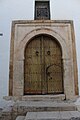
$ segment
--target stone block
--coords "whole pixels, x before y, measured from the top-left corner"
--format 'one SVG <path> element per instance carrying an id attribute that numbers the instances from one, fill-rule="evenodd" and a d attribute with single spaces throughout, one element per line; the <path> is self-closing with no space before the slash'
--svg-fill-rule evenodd
<path id="1" fill-rule="evenodd" d="M 66 111 L 61 112 L 57 111 L 58 112 L 28 112 L 24 120 L 80 120 L 80 112 L 76 111 L 77 112 L 73 111 L 68 111 L 64 112 Z"/>
<path id="2" fill-rule="evenodd" d="M 24 120 L 25 116 L 19 116 L 15 119 L 18 120 Z"/>

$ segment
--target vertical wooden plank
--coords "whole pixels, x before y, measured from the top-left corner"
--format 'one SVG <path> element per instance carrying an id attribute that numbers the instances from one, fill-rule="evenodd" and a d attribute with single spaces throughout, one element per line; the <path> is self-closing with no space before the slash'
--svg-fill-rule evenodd
<path id="1" fill-rule="evenodd" d="M 47 91 L 50 91 L 51 94 L 51 91 L 49 90 L 53 87 L 55 86 L 52 86 L 52 83 L 50 79 L 49 81 L 49 77 L 50 77 L 48 69 L 50 69 L 48 67 L 52 64 L 51 57 L 51 52 L 50 47 L 51 49 L 52 41 L 51 42 L 50 37 L 45 36 L 44 38 L 44 42 L 45 54 L 44 53 L 45 59 L 45 67 L 46 81 L 46 87 L 47 93 L 50 93 Z"/>
<path id="2" fill-rule="evenodd" d="M 42 63 L 41 61 L 42 65 L 42 69 L 41 67 L 42 74 L 41 72 L 42 80 L 42 94 L 47 94 L 47 89 L 46 76 L 46 70 L 45 57 L 45 45 L 44 47 L 45 41 L 45 36 L 43 34 L 41 38 L 42 46 L 41 45 L 42 49 L 41 47 L 42 55 Z"/>

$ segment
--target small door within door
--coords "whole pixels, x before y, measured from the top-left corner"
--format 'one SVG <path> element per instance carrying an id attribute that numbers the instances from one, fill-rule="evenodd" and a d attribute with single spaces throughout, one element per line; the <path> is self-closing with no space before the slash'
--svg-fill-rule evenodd
<path id="1" fill-rule="evenodd" d="M 62 63 L 62 53 L 61 48 L 59 44 L 60 43 L 57 43 L 55 39 L 51 37 L 43 35 L 41 35 L 34 38 L 34 39 L 30 41 L 26 47 L 25 52 L 24 70 L 24 94 L 53 94 L 62 93 L 63 91 L 63 80 Z"/>

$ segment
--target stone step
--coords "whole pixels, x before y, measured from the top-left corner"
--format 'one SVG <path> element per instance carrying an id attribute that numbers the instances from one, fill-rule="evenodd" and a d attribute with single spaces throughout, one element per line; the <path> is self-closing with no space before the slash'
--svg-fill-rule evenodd
<path id="1" fill-rule="evenodd" d="M 61 100 L 65 100 L 65 94 L 61 94 L 57 95 L 31 95 L 23 96 L 22 99 L 24 101 L 30 100 L 31 101 L 46 101 L 44 100 L 48 101 L 52 101 L 59 100 L 57 101 Z"/>
<path id="2" fill-rule="evenodd" d="M 54 101 L 59 100 L 57 101 L 65 100 L 65 94 L 60 94 L 56 95 L 32 95 L 18 96 L 5 96 L 4 98 L 5 100 L 9 100 L 18 101 L 16 100 L 25 101 L 46 101 L 44 100 L 49 101 Z"/>
<path id="3" fill-rule="evenodd" d="M 25 116 L 19 116 L 15 119 L 18 120 L 24 120 L 25 118 Z"/>
<path id="4" fill-rule="evenodd" d="M 60 112 L 62 111 L 58 111 L 56 112 L 28 112 L 24 120 L 80 120 L 80 112 L 76 111 L 66 111 Z"/>
<path id="5" fill-rule="evenodd" d="M 23 113 L 24 114 L 28 112 L 35 112 L 50 111 L 77 111 L 77 108 L 75 104 L 74 103 L 60 102 L 53 102 L 49 101 L 51 102 L 47 101 L 20 101 L 16 102 L 16 103 L 13 107 L 13 112 L 21 114 Z"/>

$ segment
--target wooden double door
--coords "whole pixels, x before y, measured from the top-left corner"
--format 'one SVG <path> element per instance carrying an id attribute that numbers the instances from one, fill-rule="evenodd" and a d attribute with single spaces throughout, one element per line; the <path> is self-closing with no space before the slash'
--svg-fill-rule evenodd
<path id="1" fill-rule="evenodd" d="M 24 94 L 52 94 L 63 93 L 63 81 L 62 58 L 62 53 L 61 48 L 59 44 L 56 40 L 56 39 L 49 36 L 43 35 L 39 35 L 41 36 L 37 36 L 30 41 L 27 45 L 25 49 L 25 53 L 24 68 Z"/>

